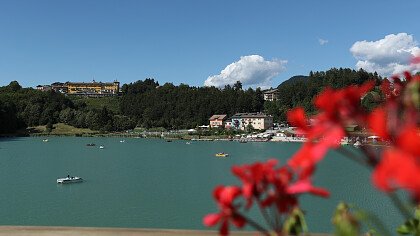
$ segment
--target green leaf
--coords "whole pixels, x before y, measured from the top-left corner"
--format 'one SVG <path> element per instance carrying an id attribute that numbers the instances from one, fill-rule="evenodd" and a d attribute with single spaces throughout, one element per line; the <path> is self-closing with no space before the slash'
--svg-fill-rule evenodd
<path id="1" fill-rule="evenodd" d="M 302 233 L 306 233 L 308 232 L 308 228 L 304 217 L 304 213 L 298 208 L 295 208 L 285 221 L 283 225 L 283 231 L 289 234 L 294 235 L 298 235 Z"/>
<path id="2" fill-rule="evenodd" d="M 420 209 L 418 206 L 415 211 L 415 218 L 414 216 L 415 219 L 420 220 Z"/>
<path id="3" fill-rule="evenodd" d="M 408 223 L 410 222 L 406 222 L 406 223 L 398 227 L 397 230 L 398 233 L 401 234 L 405 235 L 414 233 L 414 228 Z"/>
<path id="4" fill-rule="evenodd" d="M 360 234 L 359 231 L 359 223 L 356 218 L 351 213 L 347 204 L 342 202 L 343 203 L 339 203 L 335 211 L 332 221 L 335 227 L 335 235 L 342 236 L 356 236 Z"/>
<path id="5" fill-rule="evenodd" d="M 420 236 L 420 208 L 418 207 L 417 207 L 414 214 L 414 218 L 408 220 L 402 225 L 397 228 L 397 232 L 400 234 L 405 235 L 411 234 L 410 235 Z"/>

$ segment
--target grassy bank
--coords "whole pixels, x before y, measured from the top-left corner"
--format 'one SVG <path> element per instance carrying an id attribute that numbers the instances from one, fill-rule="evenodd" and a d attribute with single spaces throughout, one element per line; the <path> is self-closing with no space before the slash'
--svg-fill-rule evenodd
<path id="1" fill-rule="evenodd" d="M 73 136 L 91 136 L 97 134 L 99 134 L 99 132 L 84 128 L 78 128 L 68 125 L 62 123 L 58 123 L 53 125 L 53 129 L 49 133 L 48 131 L 46 127 L 47 126 L 40 126 L 30 127 L 27 129 L 30 136 L 36 136 L 40 135 L 41 136 L 48 135 L 52 135 Z"/>

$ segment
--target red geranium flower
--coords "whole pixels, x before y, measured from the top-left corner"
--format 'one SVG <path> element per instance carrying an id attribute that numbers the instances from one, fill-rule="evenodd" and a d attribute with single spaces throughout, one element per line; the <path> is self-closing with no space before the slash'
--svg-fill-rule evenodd
<path id="1" fill-rule="evenodd" d="M 251 165 L 233 166 L 232 169 L 232 173 L 238 177 L 242 182 L 243 185 L 242 188 L 243 197 L 247 200 L 246 208 L 248 208 L 252 205 L 253 201 L 253 197 L 259 198 L 263 193 L 267 191 L 269 184 L 273 182 L 273 179 L 275 174 L 274 167 L 278 164 L 278 160 L 274 159 L 271 159 L 264 163 L 256 162 Z"/>
<path id="2" fill-rule="evenodd" d="M 375 185 L 380 189 L 387 192 L 400 188 L 408 190 L 418 200 L 420 200 L 420 130 L 418 126 L 420 119 L 420 114 L 418 105 L 420 101 L 419 98 L 420 94 L 419 87 L 420 80 L 415 76 L 413 77 L 409 72 L 404 73 L 407 82 L 402 82 L 398 77 L 394 77 L 394 83 L 384 80 L 382 87 L 384 92 L 393 91 L 384 105 L 374 110 L 370 115 L 368 119 L 369 125 L 373 132 L 391 143 L 390 147 L 385 147 L 378 164 L 375 169 L 372 177 Z"/>
<path id="3" fill-rule="evenodd" d="M 220 222 L 220 226 L 219 231 L 220 235 L 228 235 L 229 229 L 229 222 L 232 222 L 236 227 L 241 228 L 246 224 L 246 220 L 241 215 L 237 213 L 237 206 L 234 205 L 234 201 L 237 197 L 241 195 L 241 188 L 234 186 L 219 186 L 214 189 L 213 195 L 218 204 L 220 211 L 219 213 L 214 213 L 206 215 L 203 219 L 203 224 L 209 227 L 214 226 Z"/>
<path id="4" fill-rule="evenodd" d="M 289 111 L 287 115 L 290 123 L 298 128 L 298 134 L 302 134 L 309 139 L 298 152 L 290 159 L 288 164 L 296 170 L 305 171 L 306 168 L 310 168 L 322 159 L 330 148 L 335 148 L 339 147 L 340 141 L 345 135 L 345 131 L 343 127 L 348 124 L 355 122 L 364 123 L 366 119 L 366 113 L 359 103 L 362 96 L 374 87 L 374 81 L 369 81 L 360 86 L 350 86 L 346 88 L 336 90 L 328 88 L 318 95 L 315 100 L 315 105 L 319 108 L 320 113 L 312 117 L 310 127 L 308 121 L 302 108 L 296 108 Z"/>

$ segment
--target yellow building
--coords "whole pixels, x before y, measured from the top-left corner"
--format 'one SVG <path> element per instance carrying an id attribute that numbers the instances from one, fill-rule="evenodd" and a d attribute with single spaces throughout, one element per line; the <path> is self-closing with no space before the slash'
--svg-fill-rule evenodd
<path id="1" fill-rule="evenodd" d="M 81 82 L 66 82 L 68 90 L 67 94 L 72 95 L 96 96 L 114 96 L 118 95 L 120 83 L 116 81 L 110 83 L 106 83 L 98 82 L 92 81 L 94 82 L 87 82 L 89 83 Z"/>

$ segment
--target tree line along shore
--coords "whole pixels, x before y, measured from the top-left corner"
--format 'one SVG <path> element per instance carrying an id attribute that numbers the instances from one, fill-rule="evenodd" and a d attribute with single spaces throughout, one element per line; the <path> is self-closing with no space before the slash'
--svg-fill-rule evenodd
<path id="1" fill-rule="evenodd" d="M 368 80 L 374 80 L 378 86 L 382 78 L 375 73 L 369 73 L 365 71 L 339 68 L 334 68 L 327 71 L 310 72 L 309 76 L 295 76 L 277 86 L 279 96 L 276 101 L 264 101 L 262 89 L 243 88 L 240 82 L 220 88 L 212 87 L 197 87 L 184 84 L 176 85 L 169 83 L 161 85 L 153 79 L 140 80 L 129 84 L 124 84 L 121 88 L 121 95 L 113 97 L 93 98 L 78 96 L 69 96 L 53 91 L 41 91 L 31 88 L 22 88 L 17 81 L 12 81 L 9 85 L 0 87 L 0 132 L 2 136 L 47 134 L 58 135 L 117 135 L 129 130 L 139 129 L 150 130 L 156 129 L 167 130 L 177 130 L 194 128 L 209 123 L 209 118 L 214 114 L 226 114 L 231 115 L 242 112 L 263 112 L 273 116 L 274 122 L 286 122 L 286 112 L 293 107 L 301 106 L 308 112 L 312 114 L 315 110 L 312 102 L 314 97 L 326 87 L 339 88 L 354 84 L 358 85 Z M 361 99 L 363 106 L 369 111 L 381 103 L 383 98 L 378 87 Z M 219 135 L 235 135 L 237 131 L 220 131 Z"/>

